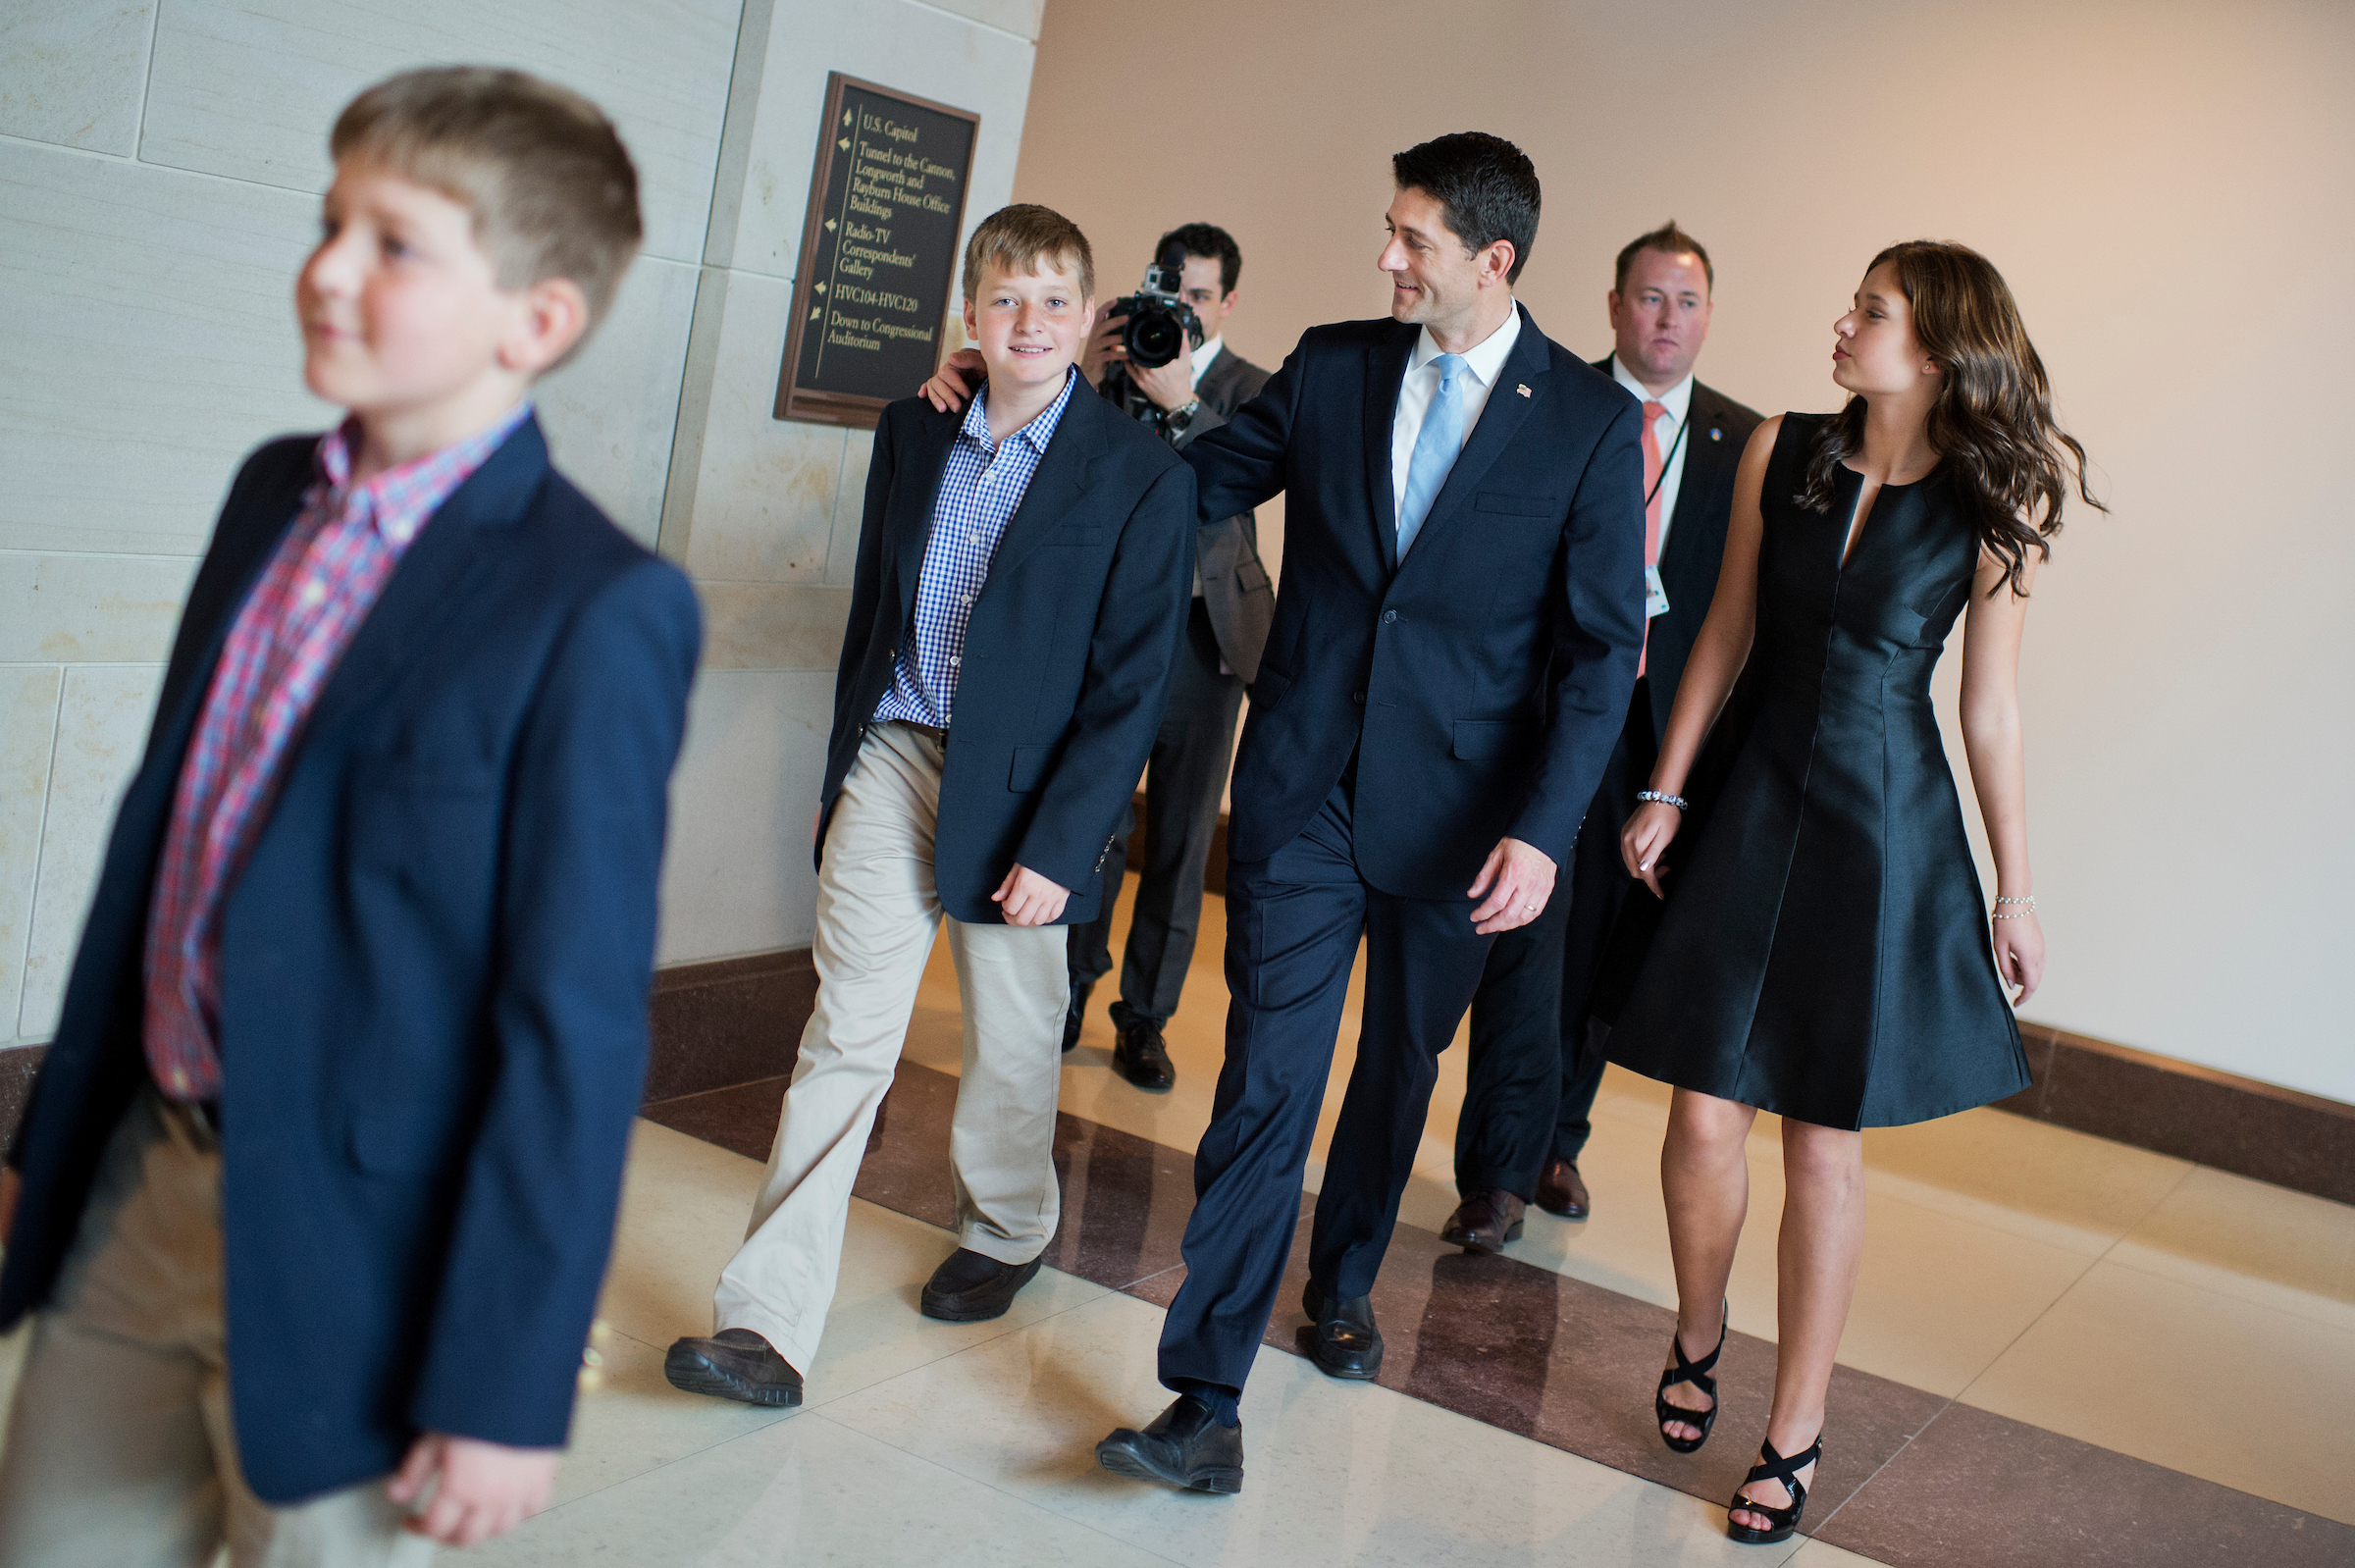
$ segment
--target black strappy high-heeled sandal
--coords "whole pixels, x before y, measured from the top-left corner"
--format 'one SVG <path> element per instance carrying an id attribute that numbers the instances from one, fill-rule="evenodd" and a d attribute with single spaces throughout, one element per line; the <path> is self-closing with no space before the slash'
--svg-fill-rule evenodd
<path id="1" fill-rule="evenodd" d="M 1743 1487 L 1773 1479 L 1786 1488 L 1792 1500 L 1785 1507 L 1773 1507 L 1743 1495 L 1740 1490 L 1729 1506 L 1728 1535 L 1735 1542 L 1745 1543 L 1773 1543 L 1787 1540 L 1795 1531 L 1805 1508 L 1806 1490 L 1796 1478 L 1798 1471 L 1820 1460 L 1824 1444 L 1820 1434 L 1808 1449 L 1793 1458 L 1780 1455 L 1770 1441 L 1760 1441 L 1761 1462 L 1752 1467 Z M 1761 1515 L 1773 1521 L 1772 1528 L 1763 1530 L 1735 1523 L 1730 1516 L 1736 1510 Z"/>
<path id="2" fill-rule="evenodd" d="M 1724 1348 L 1730 1310 L 1721 1306 L 1721 1333 L 1716 1347 L 1697 1361 L 1686 1358 L 1679 1335 L 1672 1332 L 1672 1350 L 1677 1366 L 1662 1372 L 1655 1397 L 1655 1413 L 1664 1442 L 1676 1453 L 1694 1453 L 1706 1442 L 1719 1409 L 1715 1379 L 1710 1375 Z M 1670 1386 L 1689 1382 L 1713 1400 L 1707 1411 L 1689 1409 L 1667 1401 L 1664 1394 Z M 1672 1422 L 1700 1427 L 1700 1437 L 1691 1438 L 1669 1437 L 1664 1428 Z"/>

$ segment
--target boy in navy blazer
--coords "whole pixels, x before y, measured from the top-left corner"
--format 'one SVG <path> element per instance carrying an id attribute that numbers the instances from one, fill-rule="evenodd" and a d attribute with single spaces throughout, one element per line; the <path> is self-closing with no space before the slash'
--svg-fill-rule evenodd
<path id="1" fill-rule="evenodd" d="M 528 398 L 533 381 L 575 349 L 609 302 L 641 235 L 635 170 L 608 121 L 583 97 L 517 73 L 446 67 L 397 76 L 362 93 L 337 121 L 321 239 L 295 288 L 310 389 L 351 411 L 338 431 L 264 444 L 237 473 L 183 616 L 146 752 L 121 806 L 51 1049 L 7 1166 L 0 1328 L 38 1313 L 0 1468 L 0 1563 L 184 1564 L 229 1543 L 240 1563 L 403 1563 L 501 1533 L 547 1502 L 614 1222 L 629 1126 L 642 1083 L 665 800 L 701 636 L 693 592 L 553 469 Z"/>
<path id="2" fill-rule="evenodd" d="M 746 1239 L 718 1281 L 712 1335 L 680 1338 L 665 1365 L 678 1388 L 768 1406 L 799 1405 L 835 1287 L 857 1166 L 898 1060 L 929 951 L 944 918 L 959 976 L 967 1042 L 951 1143 L 961 1243 L 922 1289 L 924 1315 L 957 1322 L 997 1318 L 1035 1273 L 1060 1212 L 1052 1146 L 1068 988 L 1066 923 L 1098 915 L 1098 870 L 1158 731 L 1190 601 L 1195 500 L 1192 474 L 1167 444 L 1090 392 L 1074 367 L 1093 317 L 1091 252 L 1077 228 L 1046 207 L 1012 205 L 978 225 L 964 256 L 965 326 L 988 368 L 987 390 L 958 418 L 911 397 L 886 407 L 876 432 L 822 797 L 814 962 L 820 982 Z"/>

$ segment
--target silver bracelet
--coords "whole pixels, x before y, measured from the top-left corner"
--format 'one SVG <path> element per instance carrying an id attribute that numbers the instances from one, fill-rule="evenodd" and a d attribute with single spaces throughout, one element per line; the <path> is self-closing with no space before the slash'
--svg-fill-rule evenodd
<path id="1" fill-rule="evenodd" d="M 2024 897 L 1999 896 L 1994 900 L 1998 908 L 1990 916 L 1994 919 L 2015 919 L 2023 917 L 2034 913 L 2037 902 L 2033 894 Z M 2023 906 L 2018 910 L 2008 914 L 1999 909 L 2006 904 Z"/>
<path id="2" fill-rule="evenodd" d="M 1641 802 L 1658 803 L 1670 806 L 1682 811 L 1689 810 L 1690 804 L 1686 799 L 1678 795 L 1646 789 L 1638 792 L 1636 798 Z"/>

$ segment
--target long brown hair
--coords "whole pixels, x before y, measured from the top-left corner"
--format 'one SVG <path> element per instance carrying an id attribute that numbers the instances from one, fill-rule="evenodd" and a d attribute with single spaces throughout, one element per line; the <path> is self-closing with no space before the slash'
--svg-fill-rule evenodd
<path id="1" fill-rule="evenodd" d="M 1911 310 L 1915 341 L 1938 366 L 1943 383 L 1927 418 L 1926 435 L 1981 547 L 2004 563 L 2012 591 L 2022 596 L 2028 551 L 2048 559 L 2070 483 L 2090 507 L 2107 510 L 2086 486 L 2084 448 L 2054 420 L 2046 372 L 2024 329 L 2015 298 L 1997 269 L 1977 252 L 1953 241 L 1910 241 L 1890 246 L 1874 258 L 1867 272 L 1891 262 Z M 1828 513 L 1845 459 L 1862 448 L 1866 400 L 1856 395 L 1820 429 L 1809 457 L 1799 502 Z"/>

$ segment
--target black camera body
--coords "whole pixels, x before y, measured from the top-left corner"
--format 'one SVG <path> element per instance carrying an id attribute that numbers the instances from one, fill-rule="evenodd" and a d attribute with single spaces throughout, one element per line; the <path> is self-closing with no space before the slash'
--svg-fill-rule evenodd
<path id="1" fill-rule="evenodd" d="M 1204 335 L 1199 317 L 1180 292 L 1185 251 L 1174 242 L 1147 272 L 1140 290 L 1106 303 L 1107 317 L 1125 319 L 1123 342 L 1128 364 L 1150 370 L 1167 364 L 1202 345 Z"/>

